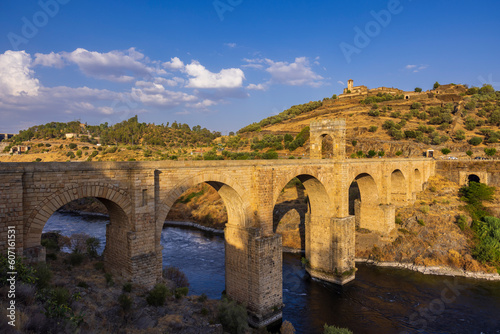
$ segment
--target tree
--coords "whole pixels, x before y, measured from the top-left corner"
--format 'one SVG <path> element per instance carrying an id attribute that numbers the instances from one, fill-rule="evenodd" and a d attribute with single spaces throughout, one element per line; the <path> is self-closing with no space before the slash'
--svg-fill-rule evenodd
<path id="1" fill-rule="evenodd" d="M 357 144 L 357 141 L 355 140 L 352 141 L 352 145 L 354 148 Z"/>
<path id="2" fill-rule="evenodd" d="M 381 157 L 383 157 L 385 154 L 386 153 L 382 150 L 378 152 L 378 156 Z"/>
<path id="3" fill-rule="evenodd" d="M 331 98 L 333 100 L 337 99 L 337 95 L 335 94 L 333 94 Z"/>
<path id="4" fill-rule="evenodd" d="M 400 156 L 404 153 L 403 152 L 399 150 L 395 153 L 396 156 Z"/>
<path id="5" fill-rule="evenodd" d="M 465 131 L 463 130 L 457 130 L 455 133 L 455 139 L 461 141 L 465 139 Z"/>
<path id="6" fill-rule="evenodd" d="M 451 151 L 451 150 L 447 148 L 443 148 L 442 150 L 441 148 L 441 153 L 445 155 L 449 154 Z"/>
<path id="7" fill-rule="evenodd" d="M 416 87 L 414 91 L 417 92 L 422 92 L 422 88 L 418 87 Z"/>
<path id="8" fill-rule="evenodd" d="M 436 81 L 433 86 L 434 89 L 436 89 L 441 85 Z"/>
<path id="9" fill-rule="evenodd" d="M 474 145 L 472 146 L 476 146 L 482 143 L 482 138 L 478 137 L 474 137 L 469 140 L 469 144 Z"/>
<path id="10" fill-rule="evenodd" d="M 370 150 L 368 151 L 368 155 L 371 159 L 372 158 L 377 154 L 376 151 L 372 150 Z"/>
<path id="11" fill-rule="evenodd" d="M 484 151 L 487 156 L 494 156 L 496 153 L 498 151 L 494 148 L 485 148 Z"/>
<path id="12" fill-rule="evenodd" d="M 470 157 L 474 154 L 473 153 L 471 150 L 467 150 L 465 153 Z"/>

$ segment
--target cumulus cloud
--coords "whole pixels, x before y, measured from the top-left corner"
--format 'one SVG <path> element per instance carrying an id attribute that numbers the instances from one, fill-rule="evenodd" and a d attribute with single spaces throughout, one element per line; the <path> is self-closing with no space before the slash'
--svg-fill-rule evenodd
<path id="1" fill-rule="evenodd" d="M 32 57 L 24 51 L 11 51 L 9 50 L 0 55 L 0 96 L 34 96 L 38 95 L 39 87 L 40 87 L 38 79 L 34 78 L 34 72 L 32 69 Z"/>
<path id="2" fill-rule="evenodd" d="M 162 65 L 166 68 L 170 70 L 180 70 L 184 68 L 184 63 L 177 57 L 173 57 L 170 61 L 166 62 L 165 61 Z"/>
<path id="3" fill-rule="evenodd" d="M 159 84 L 146 82 L 139 88 L 132 88 L 131 94 L 134 98 L 134 100 L 140 100 L 144 105 L 160 107 L 174 107 L 179 105 L 183 103 L 187 103 L 196 101 L 199 99 L 195 96 L 182 92 L 177 92 L 166 90 L 164 86 Z"/>
<path id="4" fill-rule="evenodd" d="M 244 73 L 241 69 L 237 68 L 222 69 L 219 73 L 215 73 L 211 72 L 198 62 L 193 60 L 190 64 L 186 65 L 185 68 L 186 73 L 191 77 L 186 87 L 195 88 L 218 88 L 228 89 L 242 87 L 243 81 L 245 77 Z"/>
<path id="5" fill-rule="evenodd" d="M 314 86 L 320 86 L 322 83 L 323 77 L 315 73 L 310 66 L 309 60 L 305 57 L 297 57 L 293 63 L 283 62 L 275 62 L 272 60 L 266 58 L 266 63 L 270 66 L 265 70 L 272 75 L 271 82 L 295 86 L 307 85 Z"/>
<path id="6" fill-rule="evenodd" d="M 50 52 L 52 53 L 48 54 L 35 53 L 35 59 L 33 63 L 34 66 L 39 65 L 48 67 L 52 67 L 61 68 L 65 66 L 65 63 L 62 55 L 58 53 Z"/>
<path id="7" fill-rule="evenodd" d="M 266 85 L 262 84 L 249 84 L 246 88 L 250 90 L 260 90 L 262 91 L 267 89 Z"/>
<path id="8" fill-rule="evenodd" d="M 148 61 L 143 54 L 132 48 L 125 51 L 114 50 L 106 53 L 102 53 L 95 51 L 90 51 L 82 48 L 78 48 L 71 52 L 65 52 L 45 54 L 36 53 L 34 65 L 39 65 L 53 67 L 62 67 L 66 64 L 76 64 L 81 71 L 87 76 L 116 82 L 132 82 L 136 76 L 142 77 L 146 77 L 153 73 L 162 74 L 163 70 L 150 67 L 146 64 Z"/>

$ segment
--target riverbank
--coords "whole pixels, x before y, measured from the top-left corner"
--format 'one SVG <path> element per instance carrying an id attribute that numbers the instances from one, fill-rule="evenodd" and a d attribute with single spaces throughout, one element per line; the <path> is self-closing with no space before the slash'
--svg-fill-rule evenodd
<path id="1" fill-rule="evenodd" d="M 419 272 L 426 275 L 457 276 L 461 277 L 485 280 L 494 281 L 500 281 L 500 275 L 496 273 L 473 272 L 455 268 L 450 267 L 434 266 L 425 266 L 417 265 L 409 263 L 391 262 L 381 262 L 368 259 L 356 258 L 356 263 L 363 263 L 379 267 L 387 267 L 403 269 Z"/>

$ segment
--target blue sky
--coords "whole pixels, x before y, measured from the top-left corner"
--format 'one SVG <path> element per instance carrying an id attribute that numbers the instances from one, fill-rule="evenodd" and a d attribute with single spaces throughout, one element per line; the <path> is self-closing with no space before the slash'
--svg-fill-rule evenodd
<path id="1" fill-rule="evenodd" d="M 3 0 L 0 4 L 0 132 L 15 132 L 33 125 L 54 121 L 66 122 L 78 119 L 91 124 L 120 122 L 137 114 L 141 122 L 165 123 L 174 121 L 201 126 L 226 133 L 280 112 L 292 105 L 320 99 L 341 93 L 348 79 L 353 78 L 355 85 L 366 85 L 371 88 L 382 86 L 411 90 L 418 86 L 429 90 L 435 81 L 461 83 L 477 86 L 488 83 L 500 90 L 500 26 L 498 1 L 434 1 L 418 0 L 356 1 L 227 0 L 137 1 L 51 0 Z"/>

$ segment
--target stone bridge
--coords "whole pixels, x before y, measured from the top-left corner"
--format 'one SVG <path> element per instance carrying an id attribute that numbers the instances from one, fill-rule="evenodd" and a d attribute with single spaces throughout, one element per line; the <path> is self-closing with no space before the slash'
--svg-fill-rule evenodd
<path id="1" fill-rule="evenodd" d="M 349 215 L 349 186 L 356 179 L 361 193 L 361 206 L 357 211 L 360 226 L 388 234 L 394 227 L 394 207 L 414 200 L 415 195 L 434 172 L 434 161 L 426 159 L 361 159 L 345 160 L 206 161 L 152 162 L 0 163 L 0 249 L 5 252 L 7 245 L 7 226 L 15 226 L 17 253 L 43 261 L 45 253 L 40 241 L 43 228 L 49 217 L 62 206 L 74 200 L 87 197 L 97 198 L 108 208 L 111 222 L 107 227 L 104 257 L 106 270 L 136 283 L 153 285 L 161 275 L 162 259 L 160 236 L 164 221 L 174 202 L 189 188 L 204 182 L 216 189 L 226 205 L 228 220 L 225 230 L 226 248 L 226 290 L 228 295 L 245 304 L 258 324 L 279 316 L 282 300 L 282 258 L 281 237 L 273 232 L 273 210 L 280 193 L 287 183 L 295 177 L 302 181 L 309 197 L 309 209 L 306 220 L 306 255 L 309 273 L 314 277 L 341 284 L 354 279 L 354 252 L 355 218 Z"/>
<path id="2" fill-rule="evenodd" d="M 162 260 L 161 232 L 168 213 L 174 203 L 186 190 L 200 183 L 207 183 L 217 190 L 225 204 L 228 216 L 225 232 L 226 249 L 225 253 L 226 291 L 229 296 L 247 306 L 250 324 L 262 326 L 281 318 L 282 300 L 282 247 L 281 236 L 273 232 L 273 211 L 281 191 L 289 181 L 296 177 L 302 182 L 308 194 L 309 206 L 306 218 L 306 268 L 312 277 L 343 285 L 355 277 L 354 249 L 355 245 L 355 225 L 388 235 L 395 227 L 395 206 L 406 204 L 413 201 L 435 169 L 435 161 L 428 159 L 367 159 L 345 160 L 345 129 L 337 122 L 320 122 L 311 124 L 311 159 L 303 160 L 205 161 L 117 162 L 45 163 L 0 163 L 0 251 L 4 254 L 11 245 L 7 239 L 7 230 L 13 228 L 16 232 L 15 246 L 17 253 L 35 261 L 45 261 L 45 250 L 41 245 L 41 233 L 49 217 L 62 206 L 76 199 L 91 197 L 99 199 L 108 209 L 111 222 L 107 225 L 104 261 L 106 271 L 135 283 L 150 286 L 154 285 L 161 276 Z M 356 218 L 349 214 L 349 187 L 356 180 L 362 201 L 356 206 Z M 321 139 L 327 134 L 333 138 L 333 160 L 315 159 L 321 157 Z"/>

